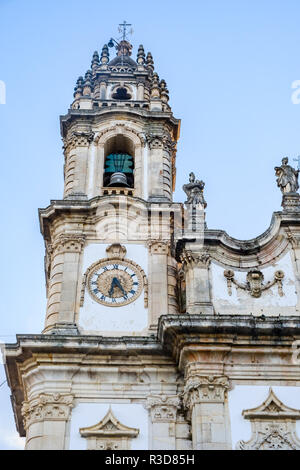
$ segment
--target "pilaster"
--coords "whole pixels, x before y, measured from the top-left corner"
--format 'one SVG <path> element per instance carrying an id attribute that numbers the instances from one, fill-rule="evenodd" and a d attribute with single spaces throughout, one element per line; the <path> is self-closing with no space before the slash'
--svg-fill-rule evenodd
<path id="1" fill-rule="evenodd" d="M 24 427 L 26 431 L 26 450 L 65 450 L 66 427 L 70 417 L 74 398 L 72 394 L 58 394 L 60 393 L 50 394 L 43 393 L 28 402 L 24 402 L 22 408 L 22 413 L 24 421 Z"/>
<path id="2" fill-rule="evenodd" d="M 88 156 L 89 146 L 93 139 L 95 133 L 89 132 L 83 132 L 75 131 L 65 140 L 65 144 L 64 146 L 66 159 L 65 168 L 65 174 L 64 197 L 72 196 L 72 194 L 81 195 L 86 195 L 86 186 L 87 174 Z"/>
<path id="3" fill-rule="evenodd" d="M 149 251 L 149 320 L 150 328 L 156 328 L 160 316 L 168 312 L 168 265 L 169 243 L 157 240 L 159 241 L 150 241 L 148 245 Z"/>
<path id="4" fill-rule="evenodd" d="M 225 376 L 208 376 L 200 375 L 187 365 L 184 393 L 184 406 L 191 421 L 192 433 L 193 449 L 198 450 L 227 450 L 231 448 L 230 424 L 227 400 L 227 392 L 229 388 L 229 379 Z"/>
<path id="5" fill-rule="evenodd" d="M 176 425 L 177 411 L 180 406 L 180 399 L 177 395 L 173 396 L 160 395 L 158 396 L 149 396 L 147 402 L 146 407 L 150 412 L 152 424 L 152 449 L 157 450 L 161 449 L 168 450 L 172 450 L 176 449 Z"/>
<path id="6" fill-rule="evenodd" d="M 201 251 L 193 251 L 189 249 L 184 249 L 181 256 L 182 265 L 185 273 L 186 281 L 186 311 L 190 314 L 204 313 L 207 314 L 213 314 L 213 307 L 211 297 L 211 293 L 209 276 L 210 256 L 208 252 L 203 250 Z"/>
<path id="7" fill-rule="evenodd" d="M 46 323 L 44 333 L 47 333 L 54 328 L 57 330 L 67 330 L 76 332 L 75 319 L 76 307 L 77 288 L 79 276 L 79 268 L 80 256 L 84 245 L 85 239 L 84 235 L 70 234 L 62 234 L 56 239 L 51 247 L 51 262 L 47 309 Z"/>

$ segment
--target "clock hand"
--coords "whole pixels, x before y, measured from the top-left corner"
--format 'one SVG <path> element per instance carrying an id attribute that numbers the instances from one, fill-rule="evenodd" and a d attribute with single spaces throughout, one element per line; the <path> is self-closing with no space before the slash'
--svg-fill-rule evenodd
<path id="1" fill-rule="evenodd" d="M 124 289 L 121 284 L 121 283 L 117 277 L 113 277 L 111 284 L 111 286 L 109 291 L 109 295 L 111 298 L 114 292 L 115 287 L 117 287 L 122 291 L 123 295 L 127 295 L 126 291 Z"/>

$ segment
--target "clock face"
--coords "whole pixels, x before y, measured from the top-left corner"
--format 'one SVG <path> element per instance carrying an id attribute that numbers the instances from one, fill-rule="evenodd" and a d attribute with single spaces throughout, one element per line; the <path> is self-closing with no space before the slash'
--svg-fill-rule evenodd
<path id="1" fill-rule="evenodd" d="M 143 288 L 143 277 L 138 268 L 134 263 L 128 261 L 112 260 L 102 260 L 95 264 L 88 275 L 87 282 L 88 290 L 93 299 L 102 304 L 113 307 L 123 306 L 132 302 L 139 296 Z"/>

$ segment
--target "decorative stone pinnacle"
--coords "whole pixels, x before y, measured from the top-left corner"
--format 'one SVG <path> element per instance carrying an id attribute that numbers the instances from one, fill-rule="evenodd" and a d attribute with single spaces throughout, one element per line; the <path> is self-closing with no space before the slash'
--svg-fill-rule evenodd
<path id="1" fill-rule="evenodd" d="M 164 103 L 168 103 L 169 99 L 169 90 L 168 92 L 166 81 L 162 79 L 159 84 L 161 92 L 161 99 Z"/>
<path id="2" fill-rule="evenodd" d="M 109 61 L 109 50 L 107 44 L 105 44 L 102 49 L 101 54 L 100 62 L 102 65 L 106 65 Z"/>
<path id="3" fill-rule="evenodd" d="M 147 54 L 146 61 L 146 65 L 148 69 L 152 72 L 154 71 L 154 63 L 153 58 L 151 52 L 148 52 Z"/>
<path id="4" fill-rule="evenodd" d="M 140 45 L 138 49 L 137 58 L 137 63 L 140 65 L 144 65 L 145 61 L 145 54 L 143 45 Z"/>
<path id="5" fill-rule="evenodd" d="M 93 54 L 93 56 L 91 64 L 91 68 L 93 69 L 99 65 L 100 63 L 99 59 L 99 55 L 97 51 L 96 50 Z"/>

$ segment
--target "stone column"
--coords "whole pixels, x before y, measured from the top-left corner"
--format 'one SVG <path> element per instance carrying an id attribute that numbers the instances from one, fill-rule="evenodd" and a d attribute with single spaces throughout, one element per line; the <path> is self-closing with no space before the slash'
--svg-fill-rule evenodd
<path id="1" fill-rule="evenodd" d="M 287 238 L 289 241 L 292 247 L 291 255 L 295 273 L 297 297 L 297 305 L 296 309 L 300 312 L 300 234 L 295 233 L 293 232 L 289 229 L 286 233 Z"/>
<path id="2" fill-rule="evenodd" d="M 231 449 L 231 440 L 230 425 L 227 398 L 227 391 L 229 388 L 229 381 L 227 377 L 223 376 L 204 376 L 191 373 L 188 366 L 184 392 L 184 404 L 191 422 L 193 449 L 198 450 L 227 450 Z"/>
<path id="3" fill-rule="evenodd" d="M 149 272 L 148 276 L 149 280 L 148 294 L 149 310 L 149 320 L 150 328 L 156 328 L 160 316 L 168 314 L 168 262 L 169 244 L 158 240 L 149 242 Z"/>
<path id="4" fill-rule="evenodd" d="M 180 398 L 177 396 L 170 396 L 160 395 L 158 396 L 149 396 L 147 402 L 146 407 L 150 412 L 152 424 L 151 430 L 152 442 L 151 450 L 176 450 L 176 423 L 177 411 L 180 406 Z"/>
<path id="5" fill-rule="evenodd" d="M 24 421 L 24 427 L 26 431 L 26 450 L 65 450 L 66 429 L 71 413 L 73 405 L 73 395 L 69 394 L 49 394 L 43 393 L 28 402 L 24 402 L 22 409 L 22 413 Z"/>
<path id="6" fill-rule="evenodd" d="M 77 298 L 77 291 L 79 275 L 79 268 L 80 256 L 85 240 L 84 235 L 68 234 L 69 235 L 61 234 L 54 242 L 52 246 L 51 262 L 48 295 L 46 323 L 44 333 L 48 333 L 52 329 L 67 330 L 70 334 L 72 330 L 77 331 L 75 323 L 75 315 L 77 308 L 76 302 Z"/>
<path id="7" fill-rule="evenodd" d="M 197 314 L 201 313 L 206 314 L 213 314 L 213 307 L 211 297 L 211 293 L 209 275 L 210 256 L 208 252 L 204 251 L 193 251 L 185 249 L 181 256 L 182 265 L 185 273 L 186 285 L 186 311 L 190 314 Z"/>

